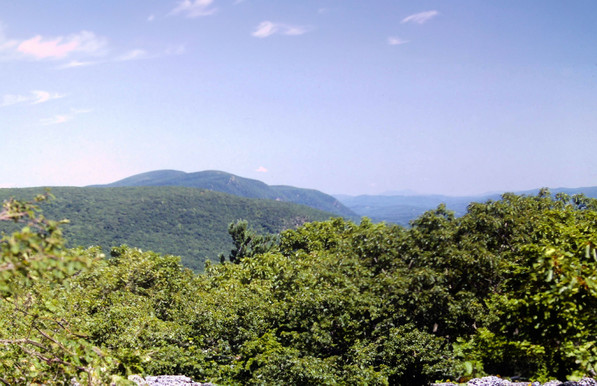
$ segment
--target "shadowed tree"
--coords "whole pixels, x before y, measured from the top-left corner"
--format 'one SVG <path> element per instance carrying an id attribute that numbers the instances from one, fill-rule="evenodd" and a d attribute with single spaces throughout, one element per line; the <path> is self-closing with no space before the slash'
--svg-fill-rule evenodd
<path id="1" fill-rule="evenodd" d="M 257 254 L 261 254 L 272 250 L 278 243 L 278 236 L 269 234 L 267 235 L 260 235 L 248 226 L 248 222 L 245 220 L 238 220 L 234 223 L 229 223 L 228 232 L 233 239 L 234 247 L 230 252 L 228 259 L 234 263 L 239 263 L 244 257 L 251 257 Z M 225 263 L 225 256 L 220 253 L 220 261 Z"/>

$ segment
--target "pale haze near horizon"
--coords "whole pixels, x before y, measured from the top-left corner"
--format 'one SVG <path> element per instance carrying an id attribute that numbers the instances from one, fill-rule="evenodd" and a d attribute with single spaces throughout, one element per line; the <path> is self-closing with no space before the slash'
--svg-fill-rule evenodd
<path id="1" fill-rule="evenodd" d="M 422 193 L 465 195 L 548 187 L 597 186 L 597 163 L 594 159 L 597 140 L 597 1 L 399 1 L 315 0 L 295 1 L 252 0 L 118 1 L 86 2 L 0 1 L 0 115 L 1 119 L 0 187 L 53 186 L 81 186 L 112 182 L 138 173 L 164 169 L 187 171 L 220 170 L 271 184 L 310 188 L 333 194 L 376 194 L 388 191 L 410 190 Z"/>

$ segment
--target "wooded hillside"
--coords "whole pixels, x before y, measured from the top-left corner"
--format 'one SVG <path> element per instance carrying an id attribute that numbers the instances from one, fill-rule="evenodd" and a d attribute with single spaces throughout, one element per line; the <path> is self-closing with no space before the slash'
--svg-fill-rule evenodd
<path id="1" fill-rule="evenodd" d="M 285 202 L 244 198 L 218 192 L 191 188 L 162 186 L 152 187 L 90 188 L 56 187 L 50 189 L 56 199 L 41 206 L 48 218 L 70 220 L 63 228 L 69 247 L 99 245 L 108 254 L 111 247 L 125 244 L 133 247 L 181 256 L 183 265 L 201 272 L 205 260 L 217 261 L 218 253 L 228 253 L 232 245 L 227 230 L 228 224 L 239 219 L 246 219 L 260 233 L 277 233 L 285 229 L 292 228 L 309 221 L 326 220 L 334 215 L 308 207 Z M 0 189 L 0 202 L 12 196 L 27 200 L 44 191 L 43 187 L 22 189 Z"/>
<path id="2" fill-rule="evenodd" d="M 266 199 L 287 202 L 304 205 L 340 216 L 350 218 L 357 218 L 358 216 L 332 196 L 313 189 L 307 189 L 290 186 L 276 185 L 270 186 L 261 181 L 242 177 L 221 171 L 210 170 L 191 173 L 173 170 L 158 170 L 135 175 L 107 185 L 95 185 L 99 187 L 123 187 L 146 186 L 172 186 L 191 187 L 236 195 L 240 197 Z"/>

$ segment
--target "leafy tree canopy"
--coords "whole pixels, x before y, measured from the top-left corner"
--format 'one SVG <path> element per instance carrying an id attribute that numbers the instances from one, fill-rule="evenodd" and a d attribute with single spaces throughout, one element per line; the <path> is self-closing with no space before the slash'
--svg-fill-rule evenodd
<path id="1" fill-rule="evenodd" d="M 109 259 L 103 258 L 99 249 L 65 249 L 58 222 L 48 221 L 37 213 L 34 204 L 7 200 L 0 218 L 18 222 L 22 230 L 3 236 L 0 246 L 0 373 L 5 383 L 60 383 L 73 377 L 89 384 L 126 381 L 127 374 L 184 374 L 195 379 L 222 384 L 424 384 L 435 380 L 488 374 L 515 375 L 542 380 L 553 377 L 574 378 L 595 371 L 597 324 L 597 201 L 580 196 L 551 195 L 546 190 L 535 196 L 504 195 L 501 200 L 471 204 L 466 215 L 459 218 L 442 206 L 419 217 L 407 228 L 373 223 L 365 219 L 359 224 L 340 219 L 308 223 L 273 238 L 258 235 L 245 221 L 231 223 L 228 230 L 234 245 L 227 264 L 208 264 L 205 272 L 198 275 L 184 268 L 177 257 L 122 246 L 113 248 Z"/>

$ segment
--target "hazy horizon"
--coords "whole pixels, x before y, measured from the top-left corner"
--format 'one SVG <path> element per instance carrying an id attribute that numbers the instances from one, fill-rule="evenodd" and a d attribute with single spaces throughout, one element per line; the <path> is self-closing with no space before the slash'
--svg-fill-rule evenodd
<path id="1" fill-rule="evenodd" d="M 2 68 L 0 115 L 3 125 L 0 159 L 0 187 L 81 186 L 110 183 L 143 172 L 167 169 L 186 171 L 219 170 L 274 185 L 289 185 L 328 193 L 354 195 L 401 191 L 460 196 L 551 187 L 575 188 L 597 186 L 597 164 L 594 160 L 597 114 L 597 2 L 587 0 L 568 2 L 549 0 L 539 2 L 411 1 L 306 0 L 299 2 L 277 2 L 270 0 L 222 0 L 65 2 L 25 1 L 0 1 L 0 61 Z"/>
<path id="2" fill-rule="evenodd" d="M 541 186 L 533 188 L 518 190 L 499 190 L 458 194 L 448 194 L 430 191 L 430 192 L 415 191 L 410 189 L 398 190 L 391 190 L 375 193 L 360 193 L 352 194 L 341 192 L 333 192 L 323 191 L 321 192 L 333 196 L 345 196 L 349 197 L 364 196 L 442 196 L 458 198 L 475 197 L 481 197 L 499 194 L 510 193 L 518 193 L 525 192 L 547 188 L 555 191 L 561 189 L 572 189 L 593 188 L 596 186 L 579 186 L 575 187 L 565 186 Z M 81 185 L 42 185 L 20 186 L 0 186 L 0 189 L 23 188 L 39 188 L 41 189 L 57 187 L 87 187 L 100 186 L 118 182 L 123 179 L 111 181 L 104 183 Z M 296 188 L 309 189 L 316 189 L 308 186 L 301 186 L 281 184 L 267 184 L 271 186 L 291 186 Z M 142 174 L 165 170 L 154 170 L 141 173 Z M 188 174 L 202 171 L 197 171 L 193 172 L 184 172 Z M 179 171 L 181 170 L 165 169 L 171 171 Z M 217 170 L 215 171 L 227 173 L 226 171 Z M 250 178 L 255 180 L 262 181 L 258 178 Z M 135 174 L 124 178 L 133 177 Z M 244 176 L 236 175 L 245 178 L 249 178 Z"/>

